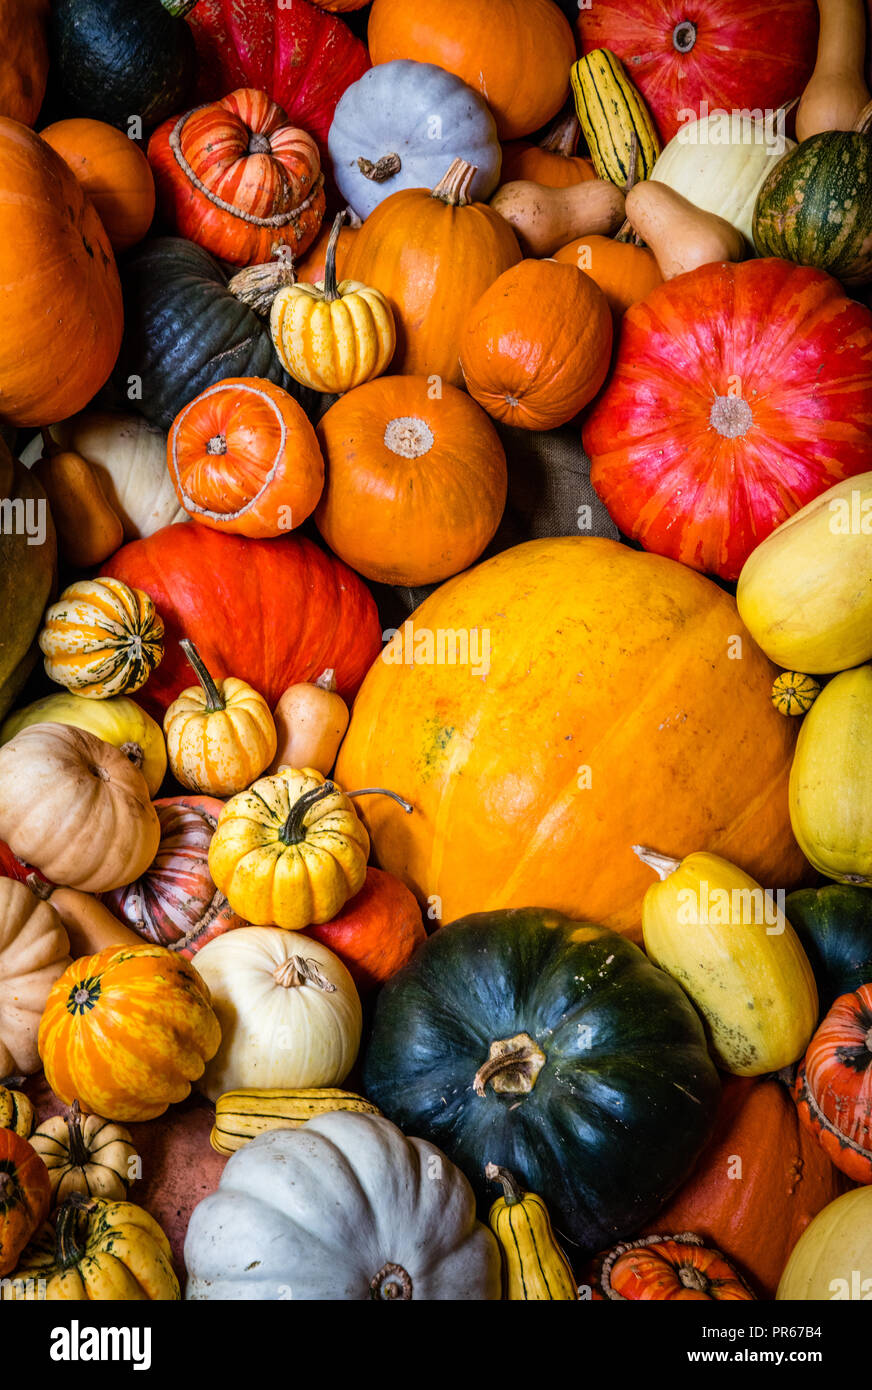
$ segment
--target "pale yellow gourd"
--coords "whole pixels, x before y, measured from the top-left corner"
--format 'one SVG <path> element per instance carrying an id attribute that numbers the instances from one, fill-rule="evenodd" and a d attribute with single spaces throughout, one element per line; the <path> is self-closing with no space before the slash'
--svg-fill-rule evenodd
<path id="1" fill-rule="evenodd" d="M 666 280 L 713 262 L 734 262 L 742 260 L 749 250 L 742 234 L 722 217 L 704 211 L 664 183 L 647 180 L 635 185 L 626 196 L 626 212 L 629 223 L 653 253 L 662 276 Z"/>
<path id="2" fill-rule="evenodd" d="M 860 113 L 872 97 L 865 79 L 866 18 L 864 0 L 819 0 L 820 27 L 816 65 L 798 105 L 796 117 L 797 140 L 803 141 L 819 133 L 832 130 L 852 130 Z"/>
<path id="3" fill-rule="evenodd" d="M 288 688 L 280 698 L 273 713 L 277 737 L 277 752 L 268 770 L 269 776 L 283 766 L 300 768 L 312 767 L 326 777 L 332 769 L 349 721 L 349 709 L 336 690 L 334 670 L 326 670 L 315 683 L 299 683 Z"/>
<path id="4" fill-rule="evenodd" d="M 619 229 L 625 218 L 624 193 L 610 182 L 597 178 L 568 188 L 558 189 L 523 180 L 506 183 L 493 196 L 490 206 L 511 225 L 525 255 L 533 257 L 548 257 L 576 237 L 598 234 L 611 235 Z"/>

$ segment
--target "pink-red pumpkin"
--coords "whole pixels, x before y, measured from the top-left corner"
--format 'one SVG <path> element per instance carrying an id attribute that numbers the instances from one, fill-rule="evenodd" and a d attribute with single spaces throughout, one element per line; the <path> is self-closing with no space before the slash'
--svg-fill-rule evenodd
<path id="1" fill-rule="evenodd" d="M 349 971 L 360 992 L 370 991 L 379 987 L 406 965 L 413 954 L 426 937 L 421 910 L 413 893 L 394 875 L 371 866 L 367 870 L 364 886 L 330 922 L 307 928 L 305 934 L 314 937 L 337 955 Z"/>

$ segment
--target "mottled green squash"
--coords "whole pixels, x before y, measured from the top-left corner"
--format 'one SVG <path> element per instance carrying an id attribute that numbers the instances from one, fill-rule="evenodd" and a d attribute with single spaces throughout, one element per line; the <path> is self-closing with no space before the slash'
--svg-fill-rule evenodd
<path id="1" fill-rule="evenodd" d="M 832 883 L 818 889 L 802 889 L 787 896 L 785 914 L 801 941 L 813 970 L 818 988 L 821 1018 L 826 1014 L 837 997 L 857 990 L 861 985 L 872 982 L 872 893 L 869 889 L 850 884 Z"/>

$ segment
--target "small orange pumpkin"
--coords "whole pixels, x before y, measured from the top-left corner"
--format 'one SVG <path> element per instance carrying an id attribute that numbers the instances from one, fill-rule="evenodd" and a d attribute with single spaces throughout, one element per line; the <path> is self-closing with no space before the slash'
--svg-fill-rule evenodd
<path id="1" fill-rule="evenodd" d="M 664 281 L 653 253 L 645 247 L 617 241 L 613 238 L 599 235 L 590 235 L 572 241 L 554 254 L 553 259 L 559 263 L 573 265 L 582 270 L 595 281 L 605 295 L 613 316 L 616 329 L 627 309 L 644 298 Z"/>
<path id="2" fill-rule="evenodd" d="M 136 143 L 116 127 L 95 119 L 74 118 L 59 121 L 40 131 L 41 136 L 67 163 L 83 190 L 94 204 L 116 254 L 126 250 L 144 238 L 151 224 L 155 207 L 155 189 L 153 176 L 146 157 Z"/>
<path id="3" fill-rule="evenodd" d="M 295 266 L 297 282 L 315 284 L 325 279 L 327 248 L 330 240 L 332 229 L 330 225 L 325 225 L 303 258 L 298 261 Z M 350 248 L 360 229 L 359 227 L 342 226 L 336 245 L 336 273 L 339 280 L 348 278 L 344 272 L 344 262 Z"/>
<path id="4" fill-rule="evenodd" d="M 21 1252 L 32 1236 L 48 1217 L 51 1204 L 51 1187 L 48 1170 L 29 1142 L 11 1129 L 1 1129 L 0 1134 L 0 1277 L 8 1275 L 15 1267 Z"/>
<path id="5" fill-rule="evenodd" d="M 559 117 L 538 143 L 510 142 L 504 146 L 500 183 L 523 180 L 555 188 L 569 187 L 597 178 L 592 160 L 575 154 L 580 134 L 580 126 L 574 110 L 570 114 Z"/>
<path id="6" fill-rule="evenodd" d="M 734 1267 L 719 1251 L 706 1248 L 699 1237 L 690 1232 L 672 1236 L 648 1236 L 636 1241 L 617 1245 L 598 1262 L 599 1284 L 605 1297 L 615 1301 L 754 1301 L 754 1296 Z"/>

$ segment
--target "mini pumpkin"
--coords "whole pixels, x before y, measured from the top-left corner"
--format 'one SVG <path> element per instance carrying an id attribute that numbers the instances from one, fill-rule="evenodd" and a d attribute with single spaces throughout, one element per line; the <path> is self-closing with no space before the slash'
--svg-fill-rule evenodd
<path id="1" fill-rule="evenodd" d="M 25 884 L 3 876 L 0 880 L 0 1077 L 18 1073 L 26 1076 L 38 1071 L 40 1066 L 37 1037 L 40 1019 L 52 987 L 70 964 L 69 939 L 57 912 L 49 903 L 41 901 Z M 21 1109 L 16 1092 L 1 1087 L 0 1092 L 0 1127 L 19 1128 L 15 1120 Z"/>
<path id="2" fill-rule="evenodd" d="M 793 671 L 784 671 L 773 683 L 771 695 L 772 703 L 779 712 L 787 716 L 799 716 L 808 712 L 821 691 L 820 683 L 811 676 Z"/>
<path id="3" fill-rule="evenodd" d="M 74 1192 L 83 1196 L 122 1200 L 126 1197 L 137 1155 L 129 1130 L 94 1114 L 82 1115 L 78 1101 L 74 1101 L 68 1116 L 53 1116 L 42 1122 L 32 1137 L 31 1144 L 48 1169 L 53 1203 L 59 1206 Z"/>
<path id="4" fill-rule="evenodd" d="M 221 797 L 231 795 L 249 786 L 269 764 L 276 750 L 276 730 L 272 715 L 264 698 L 244 681 L 229 676 L 215 683 L 192 642 L 185 639 L 180 644 L 201 685 L 183 691 L 169 707 L 163 720 L 170 768 L 181 785 L 191 790 Z"/>
<path id="5" fill-rule="evenodd" d="M 615 1246 L 602 1260 L 599 1272 L 600 1285 L 606 1298 L 616 1301 L 754 1301 L 754 1296 L 736 1269 L 719 1251 L 706 1248 L 701 1238 L 690 1232 L 671 1236 L 651 1236 Z"/>
<path id="6" fill-rule="evenodd" d="M 47 1217 L 50 1205 L 50 1187 L 48 1173 L 41 1160 L 26 1139 L 10 1129 L 1 1129 L 0 1134 L 0 1277 L 8 1275 L 14 1268 L 21 1252 L 35 1231 Z"/>
<path id="7" fill-rule="evenodd" d="M 134 692 L 143 686 L 162 659 L 164 626 L 148 594 L 112 577 L 77 581 L 65 589 L 58 601 L 47 609 L 39 639 L 48 678 L 74 692 L 95 699 Z"/>

